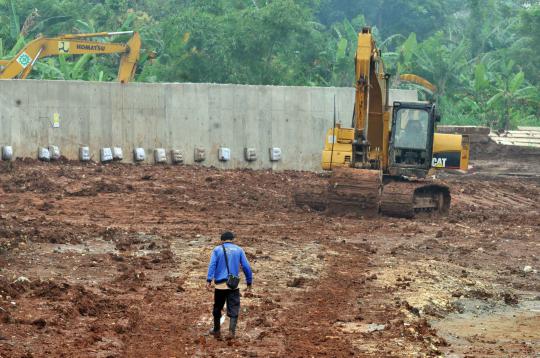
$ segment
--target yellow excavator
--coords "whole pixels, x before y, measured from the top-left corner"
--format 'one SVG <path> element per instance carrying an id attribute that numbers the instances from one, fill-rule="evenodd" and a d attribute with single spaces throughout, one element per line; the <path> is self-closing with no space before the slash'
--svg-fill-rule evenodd
<path id="1" fill-rule="evenodd" d="M 441 182 L 430 178 L 432 168 L 449 168 L 467 170 L 469 154 L 469 140 L 459 135 L 435 134 L 435 124 L 441 119 L 435 104 L 428 102 L 399 102 L 389 103 L 389 75 L 385 73 L 380 51 L 376 46 L 370 28 L 365 27 L 359 35 L 355 61 L 356 89 L 352 126 L 347 128 L 337 124 L 327 132 L 322 157 L 322 169 L 332 170 L 323 205 L 329 212 L 342 213 L 359 212 L 363 214 L 381 213 L 385 215 L 410 218 L 421 212 L 446 213 L 450 206 L 450 188 Z M 437 88 L 418 76 L 407 75 L 400 79 L 431 87 L 432 92 Z M 321 209 L 321 201 L 316 204 Z"/>
<path id="2" fill-rule="evenodd" d="M 46 37 L 40 37 L 28 43 L 18 52 L 14 58 L 7 60 L 0 60 L 0 79 L 11 79 L 15 78 L 24 79 L 28 76 L 37 60 L 41 58 L 53 56 L 66 55 L 103 54 L 121 54 L 120 63 L 118 74 L 118 80 L 122 83 L 126 83 L 133 79 L 140 54 L 141 44 L 141 40 L 140 36 L 137 32 L 129 31 L 121 32 L 105 32 L 81 34 L 68 34 L 50 38 Z M 127 44 L 92 41 L 86 40 L 87 38 L 108 37 L 127 34 L 132 35 Z"/>

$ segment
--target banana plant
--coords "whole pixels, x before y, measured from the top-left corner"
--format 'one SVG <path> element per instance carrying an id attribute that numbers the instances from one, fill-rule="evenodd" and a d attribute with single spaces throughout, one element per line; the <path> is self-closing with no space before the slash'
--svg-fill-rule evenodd
<path id="1" fill-rule="evenodd" d="M 468 55 L 468 47 L 466 42 L 463 38 L 459 43 L 451 43 L 445 44 L 442 38 L 442 33 L 436 37 L 428 39 L 419 45 L 418 49 L 414 54 L 414 60 L 413 72 L 421 75 L 425 75 L 429 81 L 433 83 L 438 87 L 438 96 L 444 96 L 448 88 L 459 85 L 459 74 L 463 71 L 470 67 L 473 62 Z"/>
<path id="2" fill-rule="evenodd" d="M 346 19 L 341 22 L 333 26 L 332 30 L 336 37 L 335 52 L 333 59 L 331 61 L 331 68 L 330 85 L 337 86 L 350 86 L 354 78 L 354 67 L 352 59 L 353 59 L 355 55 L 358 32 L 349 20 Z M 355 19 L 359 22 L 363 22 L 363 19 Z"/>
<path id="3" fill-rule="evenodd" d="M 12 0 L 8 0 L 4 5 L 9 6 L 9 37 L 4 42 L 4 39 L 0 39 L 0 59 L 8 59 L 12 57 L 24 46 L 26 42 L 23 36 L 20 31 L 20 24 L 18 15 L 16 11 L 15 4 Z M 13 45 L 10 50 L 6 52 L 5 45 L 9 45 L 11 43 Z"/>
<path id="4" fill-rule="evenodd" d="M 15 4 L 13 0 L 9 0 L 9 4 L 11 12 L 10 15 L 10 34 L 12 39 L 16 39 L 19 37 L 20 33 L 20 24 L 18 16 L 15 8 Z"/>
<path id="5" fill-rule="evenodd" d="M 479 62 L 474 68 L 471 81 L 471 75 L 468 73 L 461 76 L 460 82 L 466 85 L 465 91 L 464 95 L 460 98 L 461 106 L 467 113 L 478 118 L 482 124 L 491 125 L 487 119 L 492 117 L 492 115 L 486 104 L 488 98 L 493 91 L 493 87 L 488 76 L 488 66 L 483 62 Z"/>
<path id="6" fill-rule="evenodd" d="M 538 98 L 538 92 L 536 87 L 528 85 L 525 80 L 525 76 L 524 72 L 520 71 L 516 73 L 511 72 L 514 65 L 513 61 L 509 61 L 503 68 L 502 73 L 496 77 L 496 82 L 497 86 L 496 93 L 486 103 L 488 107 L 496 110 L 500 113 L 499 118 L 499 127 L 505 131 L 509 129 L 511 125 L 512 114 L 519 111 L 519 105 L 523 102 L 535 102 Z"/>
<path id="7" fill-rule="evenodd" d="M 396 74 L 396 69 L 399 59 L 400 54 L 399 47 L 395 51 L 391 51 L 393 44 L 400 40 L 406 40 L 404 36 L 400 34 L 394 34 L 381 41 L 379 45 L 378 45 L 381 50 L 386 69 L 386 72 Z"/>

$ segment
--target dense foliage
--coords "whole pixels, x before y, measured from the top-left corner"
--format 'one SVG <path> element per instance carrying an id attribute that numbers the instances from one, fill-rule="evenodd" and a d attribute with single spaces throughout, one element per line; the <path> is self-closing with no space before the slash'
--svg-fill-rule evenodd
<path id="1" fill-rule="evenodd" d="M 446 122 L 462 124 L 485 124 L 497 128 L 510 128 L 518 125 L 540 125 L 540 5 L 539 1 L 500 0 L 190 0 L 0 0 L 0 58 L 12 57 L 26 42 L 39 35 L 133 29 L 141 32 L 146 50 L 136 77 L 137 81 L 184 82 L 203 82 L 324 86 L 350 86 L 354 84 L 353 61 L 357 33 L 363 25 L 372 26 L 390 73 L 414 73 L 425 77 L 438 87 L 437 97 Z M 51 58 L 38 62 L 32 74 L 33 78 L 59 79 L 114 80 L 118 59 L 114 56 L 84 56 L 77 58 Z M 158 55 L 154 60 L 147 55 L 151 50 Z M 398 82 L 394 80 L 394 86 L 412 86 Z"/>

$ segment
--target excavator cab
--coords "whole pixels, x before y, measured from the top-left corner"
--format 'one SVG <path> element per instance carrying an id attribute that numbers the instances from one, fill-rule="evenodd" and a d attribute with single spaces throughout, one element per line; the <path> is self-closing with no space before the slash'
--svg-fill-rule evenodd
<path id="1" fill-rule="evenodd" d="M 426 177 L 432 163 L 433 140 L 435 123 L 438 118 L 434 105 L 430 103 L 410 103 L 394 102 L 393 109 L 392 123 L 389 146 L 389 156 L 388 160 L 389 174 L 393 176 L 401 176 L 421 178 Z"/>

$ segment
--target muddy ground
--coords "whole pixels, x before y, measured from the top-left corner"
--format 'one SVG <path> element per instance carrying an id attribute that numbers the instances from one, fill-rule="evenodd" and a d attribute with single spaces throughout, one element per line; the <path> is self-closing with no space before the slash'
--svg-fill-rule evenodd
<path id="1" fill-rule="evenodd" d="M 500 175 L 480 168 L 467 175 L 445 175 L 444 180 L 452 186 L 452 213 L 446 218 L 424 217 L 412 220 L 391 218 L 333 217 L 296 207 L 292 200 L 293 190 L 326 181 L 321 174 L 290 172 L 221 171 L 198 167 L 110 165 L 17 161 L 10 165 L 3 163 L 0 172 L 0 357 L 365 357 L 436 356 L 465 357 L 493 356 L 532 357 L 540 353 L 540 193 L 538 176 Z M 237 341 L 216 340 L 205 335 L 211 324 L 212 294 L 204 289 L 207 261 L 221 231 L 234 230 L 254 269 L 254 291 L 243 293 Z"/>

